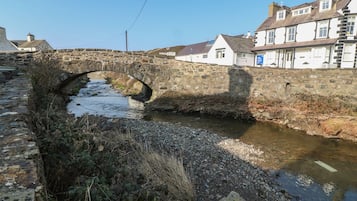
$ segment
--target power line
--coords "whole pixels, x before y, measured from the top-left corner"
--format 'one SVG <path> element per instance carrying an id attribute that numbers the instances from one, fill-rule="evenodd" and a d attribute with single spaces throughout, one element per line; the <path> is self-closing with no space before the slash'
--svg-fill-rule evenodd
<path id="1" fill-rule="evenodd" d="M 144 8 L 148 0 L 145 0 L 140 10 L 139 11 L 138 15 L 136 17 L 133 22 L 126 31 L 131 30 L 134 26 L 138 20 L 143 11 Z"/>

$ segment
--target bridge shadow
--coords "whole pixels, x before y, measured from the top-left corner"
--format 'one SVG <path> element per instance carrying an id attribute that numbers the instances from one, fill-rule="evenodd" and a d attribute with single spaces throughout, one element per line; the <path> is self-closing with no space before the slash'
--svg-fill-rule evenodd
<path id="1" fill-rule="evenodd" d="M 212 93 L 208 95 L 201 93 L 197 95 L 190 93 L 174 91 L 167 91 L 152 101 L 146 104 L 146 109 L 149 111 L 157 111 L 179 113 L 198 115 L 207 115 L 222 118 L 230 118 L 251 121 L 255 121 L 255 119 L 249 110 L 249 98 L 251 85 L 253 81 L 251 75 L 243 69 L 239 68 L 233 68 L 229 67 L 228 72 L 229 75 L 225 85 L 225 89 L 220 89 L 221 93 Z M 216 88 L 219 86 L 215 86 L 209 81 L 205 81 L 205 77 L 202 82 L 193 87 L 208 91 L 212 88 Z M 215 76 L 214 74 L 209 76 Z M 212 79 L 211 77 L 206 79 Z"/>

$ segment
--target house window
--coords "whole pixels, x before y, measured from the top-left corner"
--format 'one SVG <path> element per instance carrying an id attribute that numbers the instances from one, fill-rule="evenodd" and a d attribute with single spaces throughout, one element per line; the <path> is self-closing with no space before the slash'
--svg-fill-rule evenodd
<path id="1" fill-rule="evenodd" d="M 277 12 L 277 20 L 284 20 L 285 19 L 286 11 L 287 10 L 281 10 Z"/>
<path id="2" fill-rule="evenodd" d="M 324 20 L 326 21 L 321 21 L 317 22 L 318 24 L 317 28 L 318 30 L 317 38 L 327 38 L 328 34 L 328 20 Z"/>
<path id="3" fill-rule="evenodd" d="M 311 12 L 311 7 L 305 7 L 307 8 L 303 8 L 295 10 L 292 11 L 292 15 L 295 16 L 307 14 Z"/>
<path id="4" fill-rule="evenodd" d="M 348 17 L 347 20 L 347 31 L 346 29 L 347 36 L 352 36 L 354 32 L 355 20 L 355 16 L 351 16 L 353 17 Z"/>
<path id="5" fill-rule="evenodd" d="M 344 44 L 343 57 L 343 61 L 346 62 L 354 62 L 354 54 L 356 50 L 355 45 L 356 44 Z"/>
<path id="6" fill-rule="evenodd" d="M 208 58 L 208 55 L 207 54 L 203 54 L 202 57 L 203 58 Z"/>
<path id="7" fill-rule="evenodd" d="M 219 48 L 221 49 L 216 49 L 216 58 L 225 58 L 225 48 Z"/>
<path id="8" fill-rule="evenodd" d="M 274 42 L 275 35 L 274 30 L 270 30 L 269 32 L 268 30 L 268 39 L 267 43 L 269 44 L 273 44 Z"/>
<path id="9" fill-rule="evenodd" d="M 330 10 L 331 6 L 331 2 L 332 4 L 331 0 L 321 0 L 320 3 L 320 11 L 323 11 Z"/>
<path id="10" fill-rule="evenodd" d="M 288 27 L 287 30 L 287 41 L 290 42 L 295 41 L 296 35 L 296 28 L 295 26 L 293 27 Z"/>

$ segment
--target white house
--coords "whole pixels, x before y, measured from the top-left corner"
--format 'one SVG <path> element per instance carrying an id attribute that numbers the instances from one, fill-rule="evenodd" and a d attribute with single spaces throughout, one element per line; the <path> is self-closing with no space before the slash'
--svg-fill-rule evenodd
<path id="1" fill-rule="evenodd" d="M 254 54 L 251 50 L 254 45 L 252 38 L 249 36 L 240 35 L 236 36 L 230 36 L 221 34 L 217 36 L 217 37 L 213 44 L 208 53 L 208 57 L 206 63 L 216 64 L 221 65 L 227 65 L 250 66 L 254 66 Z"/>
<path id="2" fill-rule="evenodd" d="M 208 41 L 206 42 L 198 43 L 186 46 L 180 51 L 179 51 L 175 57 L 176 60 L 192 62 L 207 63 L 207 56 L 210 49 L 212 47 L 213 41 Z"/>
<path id="3" fill-rule="evenodd" d="M 225 65 L 254 66 L 254 55 L 251 50 L 254 45 L 252 38 L 248 36 L 241 35 L 235 36 L 230 36 L 221 34 L 216 37 L 215 40 L 189 45 L 184 48 L 176 55 L 175 59 L 177 60 L 193 62 L 208 63 L 212 64 Z"/>
<path id="4" fill-rule="evenodd" d="M 6 32 L 5 28 L 1 27 L 0 28 L 0 52 L 17 51 L 17 49 L 11 42 L 7 40 L 6 33 Z"/>
<path id="5" fill-rule="evenodd" d="M 357 21 L 357 0 L 315 0 L 314 2 L 302 4 L 291 8 L 273 3 L 269 6 L 268 18 L 256 29 L 255 46 L 252 50 L 256 53 L 255 66 L 267 66 L 285 68 L 329 68 L 333 67 L 346 68 L 356 68 L 356 48 L 357 38 L 355 25 Z"/>
<path id="6" fill-rule="evenodd" d="M 44 50 L 51 50 L 53 49 L 46 40 L 35 40 L 35 36 L 34 35 L 29 33 L 27 36 L 27 40 L 15 40 L 11 41 L 14 46 L 20 51 L 31 51 L 31 52 L 35 51 Z"/>

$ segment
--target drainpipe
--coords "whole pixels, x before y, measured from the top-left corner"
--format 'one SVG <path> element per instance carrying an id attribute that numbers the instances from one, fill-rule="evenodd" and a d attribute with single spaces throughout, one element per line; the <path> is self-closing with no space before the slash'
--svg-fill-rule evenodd
<path id="1" fill-rule="evenodd" d="M 296 48 L 294 48 L 292 52 L 292 58 L 293 56 L 292 63 L 292 67 L 294 70 L 295 60 L 295 56 Z"/>
<path id="2" fill-rule="evenodd" d="M 277 66 L 279 69 L 280 61 L 280 52 L 281 50 L 279 48 L 278 53 L 278 59 Z"/>

